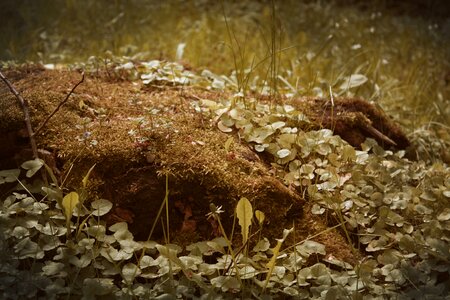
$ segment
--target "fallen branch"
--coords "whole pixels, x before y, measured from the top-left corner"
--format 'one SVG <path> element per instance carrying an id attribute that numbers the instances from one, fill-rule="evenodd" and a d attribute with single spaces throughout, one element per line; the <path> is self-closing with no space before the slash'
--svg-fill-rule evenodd
<path id="1" fill-rule="evenodd" d="M 370 124 L 366 124 L 364 128 L 371 134 L 375 137 L 379 138 L 380 140 L 384 142 L 390 146 L 397 146 L 397 143 L 379 131 L 371 125 Z"/>
<path id="2" fill-rule="evenodd" d="M 50 115 L 48 115 L 44 122 L 40 125 L 34 133 L 33 136 L 38 134 L 39 132 L 58 111 L 68 100 L 71 95 L 78 86 L 83 82 L 85 77 L 84 73 L 83 71 L 81 80 L 73 87 L 64 100 L 59 103 L 59 104 Z"/>
<path id="3" fill-rule="evenodd" d="M 36 142 L 35 140 L 30 118 L 28 103 L 17 91 L 9 81 L 3 74 L 4 73 L 0 72 L 0 77 L 5 83 L 18 100 L 19 101 L 21 106 L 24 113 L 25 121 L 27 129 L 28 134 L 30 139 L 31 149 L 32 147 L 33 158 L 39 158 L 38 153 Z"/>

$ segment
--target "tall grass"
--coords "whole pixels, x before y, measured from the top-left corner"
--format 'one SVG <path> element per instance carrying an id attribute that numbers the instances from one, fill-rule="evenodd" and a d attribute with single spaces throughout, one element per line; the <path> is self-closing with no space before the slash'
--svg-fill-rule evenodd
<path id="1" fill-rule="evenodd" d="M 198 69 L 207 68 L 214 72 L 227 75 L 236 70 L 249 87 L 253 81 L 269 81 L 272 91 L 310 96 L 327 96 L 330 86 L 334 93 L 345 77 L 358 72 L 368 77 L 368 82 L 345 96 L 359 96 L 375 101 L 411 131 L 430 121 L 449 126 L 450 109 L 446 103 L 450 96 L 450 88 L 445 79 L 450 68 L 450 55 L 446 46 L 449 36 L 445 34 L 444 23 L 414 15 L 391 14 L 381 3 L 341 5 L 347 1 L 323 2 L 318 1 L 301 3 L 297 1 L 269 2 L 252 1 L 224 3 L 227 18 L 225 23 L 223 7 L 219 2 L 153 2 L 131 1 L 110 3 L 106 1 L 63 1 L 56 3 L 39 0 L 31 2 L 1 3 L 3 25 L 0 35 L 0 59 L 41 60 L 45 63 L 83 61 L 92 55 L 103 56 L 107 50 L 116 55 L 134 56 L 139 59 L 152 59 L 157 58 L 174 60 L 178 43 L 187 43 L 183 60 Z M 230 39 L 238 51 L 229 51 Z M 249 67 L 252 73 L 252 80 L 245 73 Z M 280 75 L 284 80 L 274 79 Z"/>

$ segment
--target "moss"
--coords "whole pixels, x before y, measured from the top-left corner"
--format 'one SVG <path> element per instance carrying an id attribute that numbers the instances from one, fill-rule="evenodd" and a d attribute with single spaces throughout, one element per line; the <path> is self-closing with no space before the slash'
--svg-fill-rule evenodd
<path id="1" fill-rule="evenodd" d="M 235 204 L 242 197 L 248 198 L 255 209 L 265 212 L 267 221 L 261 234 L 273 241 L 281 236 L 283 229 L 295 226 L 296 234 L 288 240 L 286 246 L 328 229 L 327 221 L 310 213 L 310 203 L 295 189 L 284 185 L 276 176 L 268 159 L 255 153 L 236 135 L 226 134 L 217 130 L 214 122 L 191 107 L 192 99 L 220 99 L 229 95 L 191 87 L 147 89 L 127 81 L 112 81 L 101 76 L 88 77 L 38 136 L 39 147 L 54 153 L 55 165 L 61 169 L 61 179 L 67 177 L 66 185 L 67 189 L 78 189 L 81 180 L 92 165 L 97 164 L 91 176 L 90 199 L 106 198 L 114 202 L 114 208 L 107 218 L 109 222 L 127 221 L 137 239 L 146 239 L 153 224 L 165 195 L 165 176 L 169 177 L 170 240 L 182 243 L 191 243 L 197 240 L 214 238 L 216 234 L 206 216 L 211 202 L 225 210 L 222 220 L 227 232 L 231 232 Z M 76 72 L 47 70 L 34 73 L 25 73 L 15 84 L 30 102 L 33 125 L 40 124 L 65 97 L 67 93 L 80 78 L 80 74 Z M 332 113 L 329 106 L 321 106 L 319 100 L 305 99 L 294 103 L 317 122 L 315 126 L 346 126 L 350 134 L 364 134 L 357 122 L 351 122 L 354 115 L 361 114 L 380 129 L 378 117 L 387 122 L 391 122 L 367 103 L 357 100 L 337 100 L 338 108 Z M 349 261 L 354 261 L 353 249 L 336 229 L 325 233 L 317 238 L 337 257 Z M 159 222 L 152 239 L 163 239 L 163 232 Z M 225 144 L 230 137 L 234 139 L 229 148 L 225 150 Z M 238 236 L 233 242 L 240 244 Z"/>

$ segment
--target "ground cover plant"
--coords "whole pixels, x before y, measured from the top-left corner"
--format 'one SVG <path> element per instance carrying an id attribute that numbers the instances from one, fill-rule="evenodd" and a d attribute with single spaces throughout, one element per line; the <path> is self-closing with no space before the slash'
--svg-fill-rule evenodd
<path id="1" fill-rule="evenodd" d="M 41 128 L 35 136 L 40 158 L 33 159 L 28 146 L 30 135 L 24 134 L 22 109 L 6 85 L 1 85 L 1 149 L 0 200 L 0 293 L 4 299 L 31 298 L 232 299 L 236 298 L 277 299 L 444 299 L 449 295 L 450 181 L 448 162 L 448 83 L 444 80 L 449 55 L 441 49 L 445 41 L 438 28 L 445 25 L 406 15 L 390 15 L 375 6 L 367 12 L 355 6 L 313 3 L 283 5 L 248 1 L 247 6 L 211 6 L 193 27 L 175 31 L 166 49 L 173 51 L 174 62 L 137 51 L 116 37 L 111 39 L 120 46 L 113 53 L 79 59 L 73 47 L 64 48 L 59 32 L 47 28 L 33 47 L 48 47 L 39 54 L 44 63 L 1 62 L 2 72 L 29 103 L 31 128 Z M 132 4 L 104 27 L 112 32 L 121 21 L 124 39 L 129 20 L 147 19 L 133 18 Z M 206 56 L 200 42 L 211 41 L 222 39 L 213 54 Z M 262 37 L 249 38 L 237 25 L 250 29 L 256 28 Z M 58 20 L 61 30 L 71 30 L 71 22 Z M 69 44 L 84 36 L 65 33 Z M 67 3 L 67 11 L 78 11 L 78 5 Z M 19 40 L 10 42 L 8 51 L 13 51 Z M 179 13 L 180 26 L 189 20 Z M 279 21 L 296 13 L 289 23 Z M 161 14 L 163 19 L 169 15 L 169 6 Z M 214 12 L 221 16 L 220 22 L 214 22 Z M 387 45 L 380 47 L 376 41 L 381 39 Z M 204 61 L 226 61 L 223 65 Z M 402 35 L 396 37 L 389 25 Z M 18 10 L 27 19 L 26 9 Z M 354 100 L 357 95 L 367 100 Z"/>

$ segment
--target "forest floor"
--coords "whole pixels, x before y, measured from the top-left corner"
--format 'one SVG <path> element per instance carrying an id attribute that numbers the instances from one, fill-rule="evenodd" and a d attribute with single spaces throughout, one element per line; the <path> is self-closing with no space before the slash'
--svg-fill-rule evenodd
<path id="1" fill-rule="evenodd" d="M 6 299 L 40 298 L 105 298 L 270 299 L 274 298 L 325 299 L 442 299 L 450 295 L 450 121 L 449 21 L 447 7 L 438 1 L 376 2 L 345 0 L 325 1 L 252 1 L 135 1 L 117 2 L 80 0 L 54 3 L 35 2 L 0 3 L 0 19 L 6 21 L 0 33 L 0 70 L 29 104 L 32 137 L 25 125 L 24 109 L 6 84 L 0 83 L 0 253 L 0 295 Z M 30 147 L 31 139 L 37 141 L 37 152 Z"/>

